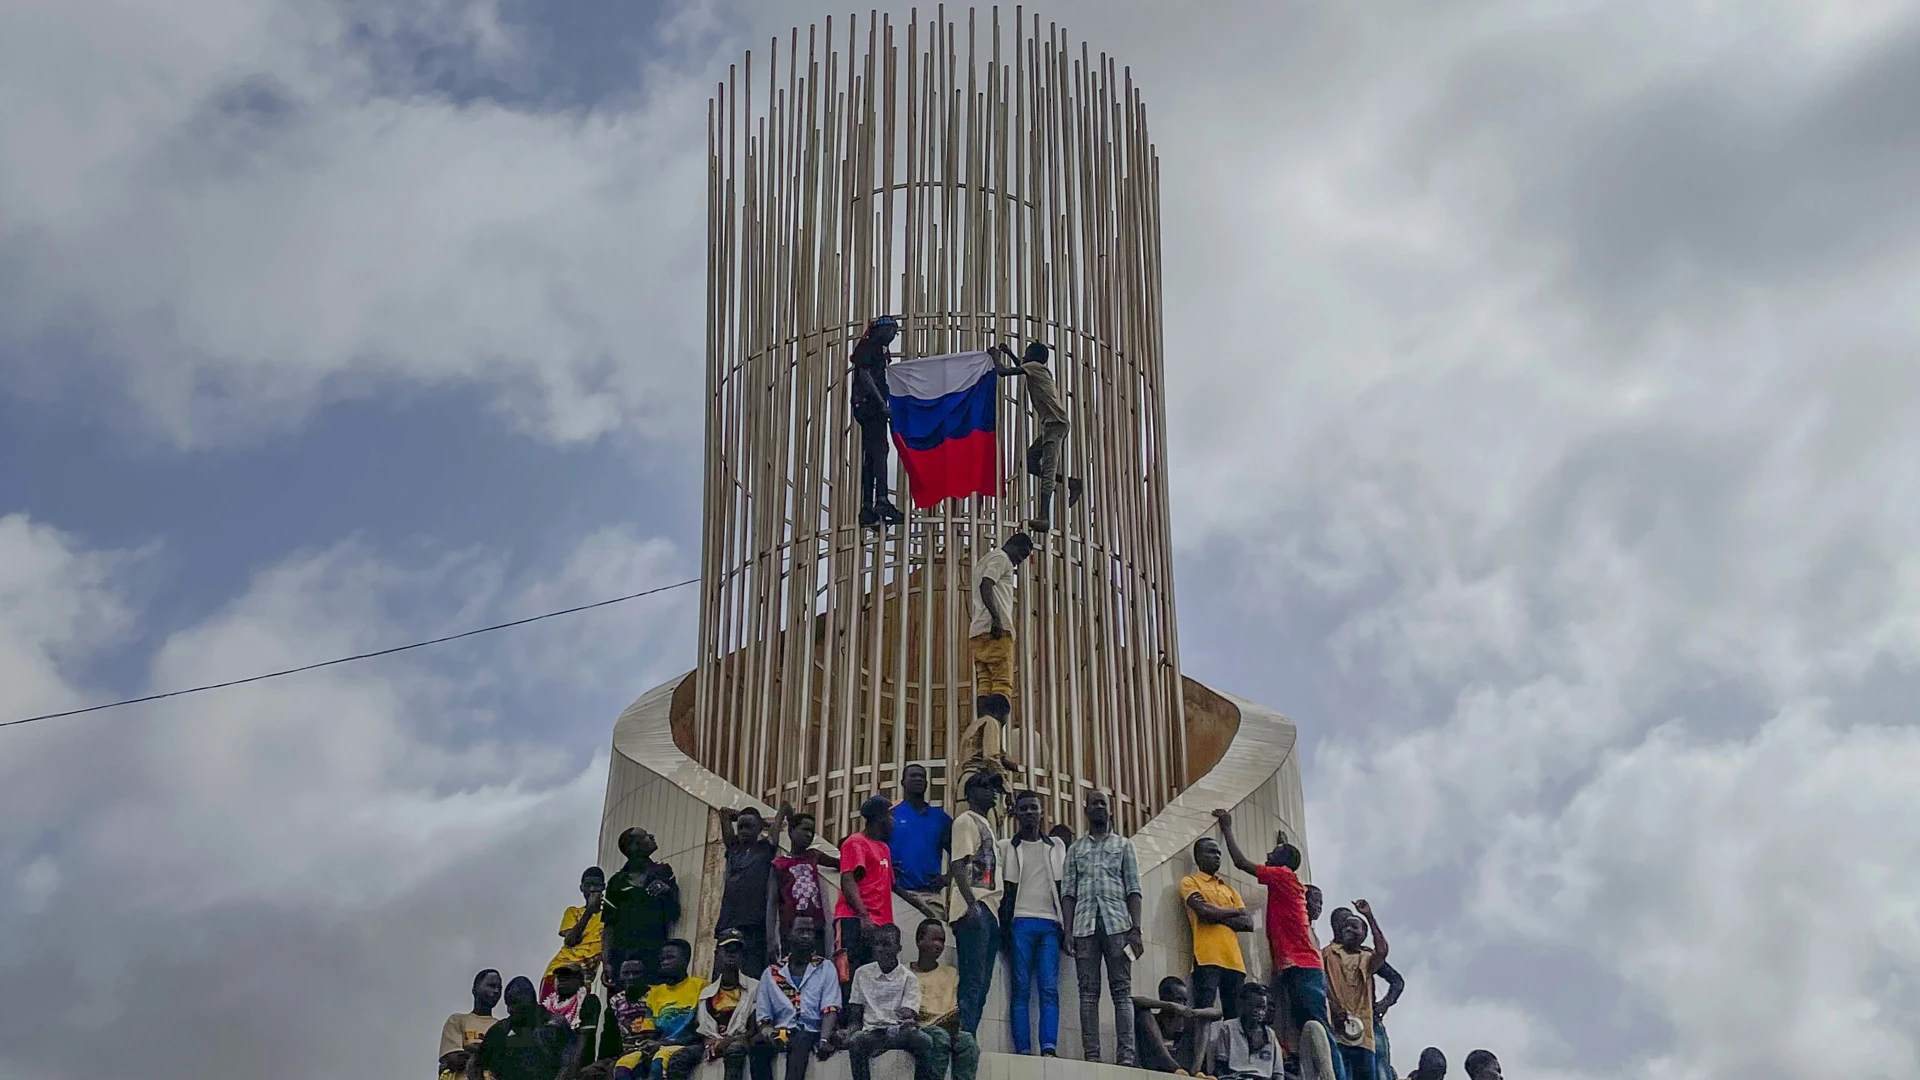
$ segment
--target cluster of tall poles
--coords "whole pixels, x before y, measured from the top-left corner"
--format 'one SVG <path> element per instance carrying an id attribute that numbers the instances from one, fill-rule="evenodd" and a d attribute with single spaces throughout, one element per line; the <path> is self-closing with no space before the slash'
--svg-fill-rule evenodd
<path id="1" fill-rule="evenodd" d="M 953 23 L 942 6 L 931 21 L 875 16 L 808 28 L 733 67 L 710 103 L 707 428 L 699 663 L 691 722 L 696 758 L 755 796 L 817 813 L 824 833 L 849 824 L 866 794 L 890 794 L 905 762 L 927 762 L 941 796 L 975 703 L 967 648 L 970 566 L 1031 515 L 1023 460 L 1031 423 L 1010 387 L 1001 391 L 997 417 L 1004 492 L 913 511 L 905 525 L 876 531 L 858 526 L 858 448 L 848 402 L 849 350 L 874 315 L 896 315 L 903 359 L 1039 340 L 1049 345 L 1072 419 L 1065 471 L 1087 479 L 1084 500 L 1060 514 L 1020 576 L 1014 628 L 1018 651 L 1010 753 L 1022 766 L 1010 782 L 1040 791 L 1065 816 L 1089 787 L 1111 791 L 1120 828 L 1137 829 L 1187 783 L 1167 499 L 1157 161 L 1132 75 L 1018 9 L 1004 27 L 998 7 Z M 905 475 L 894 476 L 895 501 L 907 505 Z"/>

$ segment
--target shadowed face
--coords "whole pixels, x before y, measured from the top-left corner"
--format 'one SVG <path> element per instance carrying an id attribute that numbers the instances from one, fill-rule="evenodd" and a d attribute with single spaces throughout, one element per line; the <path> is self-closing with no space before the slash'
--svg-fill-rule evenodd
<path id="1" fill-rule="evenodd" d="M 619 981 L 630 996 L 644 990 L 644 982 L 645 968 L 642 961 L 635 959 L 626 959 L 621 965 L 619 972 Z"/>
<path id="2" fill-rule="evenodd" d="M 1306 889 L 1306 910 L 1310 922 L 1317 922 L 1322 912 L 1324 900 L 1323 894 L 1317 886 L 1308 885 Z"/>
<path id="3" fill-rule="evenodd" d="M 1084 813 L 1090 829 L 1103 830 L 1110 826 L 1110 807 L 1108 797 L 1104 792 L 1094 791 L 1087 796 L 1084 806 Z"/>
<path id="4" fill-rule="evenodd" d="M 902 780 L 902 787 L 905 794 L 912 799 L 923 799 L 928 787 L 928 777 L 925 768 L 916 764 L 907 766 L 903 773 Z"/>
<path id="5" fill-rule="evenodd" d="M 670 944 L 660 951 L 658 963 L 661 981 L 669 985 L 678 983 L 685 978 L 690 957 L 684 947 L 678 945 Z"/>
<path id="6" fill-rule="evenodd" d="M 811 847 L 815 838 L 815 821 L 811 815 L 803 815 L 795 820 L 789 827 L 789 838 L 792 851 L 796 853 L 805 851 Z"/>
<path id="7" fill-rule="evenodd" d="M 791 930 L 787 937 L 790 956 L 805 960 L 814 956 L 817 945 L 817 931 L 811 919 L 802 917 L 795 920 Z"/>
<path id="8" fill-rule="evenodd" d="M 741 972 L 742 950 L 739 942 L 729 942 L 719 946 L 716 951 L 716 963 L 719 974 L 723 976 L 736 976 Z"/>
<path id="9" fill-rule="evenodd" d="M 582 988 L 583 980 L 581 973 L 577 968 L 568 967 L 555 972 L 554 987 L 557 994 L 563 999 L 570 998 Z"/>
<path id="10" fill-rule="evenodd" d="M 1269 997 L 1257 983 L 1247 983 L 1242 987 L 1238 1000 L 1238 1007 L 1241 1019 L 1249 1024 L 1257 1026 L 1269 1023 L 1271 1010 Z"/>
<path id="11" fill-rule="evenodd" d="M 882 924 L 874 934 L 872 941 L 872 951 L 874 958 L 880 965 L 883 970 L 890 970 L 898 964 L 901 947 L 901 941 L 898 927 L 893 924 Z"/>
<path id="12" fill-rule="evenodd" d="M 502 978 L 497 971 L 487 971 L 477 978 L 473 989 L 476 1011 L 488 1015 L 498 1004 L 502 995 Z"/>
<path id="13" fill-rule="evenodd" d="M 736 834 L 741 842 L 752 844 L 760 839 L 765 823 L 756 809 L 748 808 L 740 813 L 736 819 Z"/>
<path id="14" fill-rule="evenodd" d="M 1039 797 L 1028 796 L 1018 800 L 1014 807 L 1014 815 L 1023 832 L 1038 832 L 1043 818 L 1043 808 Z"/>
<path id="15" fill-rule="evenodd" d="M 538 1007 L 538 998 L 531 981 L 523 977 L 517 977 L 505 987 L 504 998 L 509 1015 L 516 1021 L 522 1023 L 529 1021 Z"/>
<path id="16" fill-rule="evenodd" d="M 1222 857 L 1219 845 L 1210 838 L 1203 838 L 1195 843 L 1193 850 L 1193 858 L 1198 869 L 1207 874 L 1216 874 L 1221 866 Z"/>

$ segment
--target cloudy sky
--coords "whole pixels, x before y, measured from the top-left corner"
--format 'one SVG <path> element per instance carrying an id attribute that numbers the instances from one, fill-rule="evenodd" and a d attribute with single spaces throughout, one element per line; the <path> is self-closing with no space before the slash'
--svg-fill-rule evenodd
<path id="1" fill-rule="evenodd" d="M 1104 0 L 1042 10 L 1134 67 L 1163 153 L 1170 406 L 1184 660 L 1190 674 L 1281 708 L 1302 726 L 1317 876 L 1337 898 L 1375 901 L 1410 987 L 1391 1025 L 1405 1067 L 1421 1045 L 1496 1048 L 1515 1077 L 1726 1080 L 1920 1075 L 1920 726 L 1920 424 L 1920 9 L 1896 1 L 1152 5 Z M 695 566 L 705 96 L 732 56 L 811 12 L 792 5 L 395 0 L 15 0 L 0 7 L 0 708 L 7 719 L 356 651 L 679 580 Z M 438 1026 L 479 966 L 534 969 L 595 838 L 611 719 L 632 697 L 691 662 L 692 604 L 679 593 L 492 638 L 180 701 L 0 732 L 0 1076 L 29 1080 L 97 1076 L 132 1063 L 160 1078 L 424 1076 Z"/>

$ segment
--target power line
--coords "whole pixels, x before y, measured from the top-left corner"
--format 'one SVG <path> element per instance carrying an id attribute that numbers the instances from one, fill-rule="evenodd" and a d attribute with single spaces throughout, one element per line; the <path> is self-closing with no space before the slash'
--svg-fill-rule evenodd
<path id="1" fill-rule="evenodd" d="M 627 595 L 435 638 L 247 677 L 4 722 L 0 722 L 1 728 L 78 715 L 247 684 L 337 665 L 389 655 L 607 606 L 695 584 L 699 579 L 693 578 Z"/>

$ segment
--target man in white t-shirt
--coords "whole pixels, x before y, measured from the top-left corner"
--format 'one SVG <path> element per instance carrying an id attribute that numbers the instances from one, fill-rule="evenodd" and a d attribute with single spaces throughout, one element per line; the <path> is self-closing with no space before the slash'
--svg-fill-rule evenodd
<path id="1" fill-rule="evenodd" d="M 997 834 L 991 817 L 1002 789 L 1002 779 L 996 772 L 981 770 L 967 775 L 963 788 L 967 807 L 953 820 L 950 837 L 948 916 L 954 933 L 959 984 L 957 1005 L 959 1030 L 971 1035 L 976 1034 L 990 988 L 1003 930 L 997 916 L 1002 893 Z"/>
<path id="2" fill-rule="evenodd" d="M 916 1080 L 935 1080 L 931 1073 L 932 1042 L 919 1027 L 919 1012 L 922 1004 L 921 979 L 900 961 L 901 935 L 898 926 L 890 922 L 873 928 L 870 945 L 874 960 L 856 970 L 851 981 L 847 1025 L 859 1027 L 847 1042 L 852 1080 L 871 1080 L 871 1059 L 889 1050 L 907 1051 L 915 1063 Z"/>
<path id="3" fill-rule="evenodd" d="M 1011 1009 L 1012 1039 L 1016 1053 L 1029 1054 L 1032 1041 L 1031 998 L 1037 988 L 1039 999 L 1039 1053 L 1054 1057 L 1058 1041 L 1060 953 L 1067 947 L 1059 888 L 1065 872 L 1066 846 L 1042 831 L 1044 812 L 1041 797 L 1031 790 L 1017 793 L 1012 804 L 1017 830 L 1013 837 L 999 842 L 998 858 L 1006 893 L 1001 905 L 1007 913 L 1007 933 L 1011 941 Z"/>
<path id="4" fill-rule="evenodd" d="M 972 616 L 969 631 L 969 648 L 976 686 L 976 719 L 961 742 L 964 774 L 982 765 L 1014 771 L 1015 765 L 1005 754 L 1001 736 L 1009 723 L 1014 685 L 1014 595 L 1017 566 L 1032 553 L 1032 539 L 1024 532 L 1015 532 L 998 549 L 975 560 L 972 578 Z"/>

